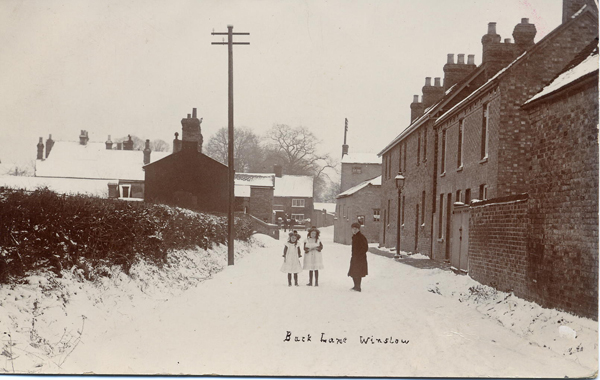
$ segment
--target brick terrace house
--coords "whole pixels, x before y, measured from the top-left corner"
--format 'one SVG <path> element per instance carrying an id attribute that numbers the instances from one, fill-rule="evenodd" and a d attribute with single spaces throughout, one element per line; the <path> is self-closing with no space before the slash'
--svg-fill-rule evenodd
<path id="1" fill-rule="evenodd" d="M 227 212 L 228 206 L 228 167 L 202 153 L 202 145 L 201 122 L 196 115 L 196 111 L 194 107 L 192 115 L 188 114 L 186 118 L 182 119 L 182 139 L 178 140 L 178 133 L 176 133 L 173 145 L 173 153 L 159 160 L 144 166 L 145 174 L 145 201 L 175 205 L 201 211 L 214 212 Z"/>
<path id="2" fill-rule="evenodd" d="M 496 34 L 495 23 L 488 24 L 488 33 L 482 37 L 483 53 L 482 64 L 462 73 L 450 87 L 444 83 L 444 93 L 428 100 L 430 88 L 430 79 L 423 89 L 423 103 L 412 102 L 412 123 L 380 153 L 383 157 L 382 205 L 385 228 L 381 235 L 381 244 L 389 247 L 398 244 L 403 251 L 428 253 L 433 259 L 450 261 L 457 270 L 467 271 L 477 281 L 537 302 L 597 318 L 597 218 L 597 139 L 597 118 L 598 96 L 581 90 L 579 83 L 566 90 L 573 95 L 552 103 L 550 99 L 533 101 L 523 109 L 522 104 L 549 84 L 598 34 L 597 5 L 589 0 L 565 0 L 563 6 L 563 23 L 539 42 L 534 44 L 535 28 L 526 18 L 514 28 L 514 44 Z M 582 148 L 588 163 L 587 167 L 566 151 L 587 142 Z M 400 193 L 393 181 L 399 171 L 406 177 Z M 580 228 L 572 220 L 577 217 L 585 218 Z M 569 203 L 575 202 L 575 209 L 567 210 Z M 546 185 L 550 178 L 557 178 L 557 182 Z M 589 196 L 582 195 L 583 189 L 591 190 Z M 567 123 L 576 124 L 571 132 Z M 596 170 L 595 177 L 585 170 Z M 561 137 L 552 133 L 559 130 Z"/>
<path id="3" fill-rule="evenodd" d="M 483 50 L 482 66 L 491 78 L 455 106 L 437 118 L 435 128 L 438 143 L 437 148 L 436 194 L 439 200 L 439 206 L 434 214 L 433 233 L 434 239 L 432 255 L 436 259 L 449 259 L 454 266 L 466 271 L 476 264 L 474 257 L 469 260 L 469 224 L 468 209 L 461 206 L 474 199 L 485 200 L 527 193 L 531 150 L 533 142 L 531 124 L 527 112 L 520 108 L 523 103 L 550 82 L 575 55 L 597 36 L 597 15 L 587 7 L 583 11 L 566 21 L 538 42 L 534 44 L 535 28 L 526 18 L 514 28 L 515 43 L 501 42 L 493 27 L 482 37 Z"/>
<path id="4" fill-rule="evenodd" d="M 361 183 L 348 189 L 337 196 L 337 217 L 334 221 L 334 242 L 344 244 L 351 244 L 352 240 L 351 223 L 356 222 L 361 223 L 361 231 L 365 236 L 369 243 L 374 243 L 379 241 L 380 221 L 380 212 L 379 207 L 380 201 L 381 179 L 381 175 Z"/>
<path id="5" fill-rule="evenodd" d="M 37 155 L 35 175 L 39 185 L 46 185 L 50 188 L 61 192 L 84 193 L 113 198 L 143 200 L 145 188 L 143 166 L 166 156 L 168 152 L 151 152 L 148 139 L 144 151 L 133 150 L 133 142 L 130 138 L 123 142 L 113 143 L 109 135 L 107 142 L 90 142 L 88 131 L 82 130 L 78 141 L 54 141 L 50 134 L 45 146 L 41 137 L 37 145 Z"/>
<path id="6" fill-rule="evenodd" d="M 422 92 L 422 102 L 416 94 L 411 107 L 411 123 L 379 153 L 383 161 L 381 194 L 382 226 L 379 239 L 380 246 L 396 249 L 407 252 L 420 253 L 430 256 L 432 247 L 432 218 L 436 205 L 434 190 L 436 179 L 434 175 L 437 167 L 436 156 L 436 148 L 437 144 L 434 123 L 439 114 L 449 109 L 466 97 L 473 87 L 485 83 L 485 69 L 474 64 L 474 55 L 469 55 L 466 63 L 463 54 L 459 54 L 455 63 L 454 54 L 447 54 L 447 62 L 444 66 L 444 82 L 442 87 L 441 78 L 435 78 L 433 86 L 430 77 L 426 77 Z M 397 190 L 395 178 L 400 172 L 406 179 L 401 191 Z"/>

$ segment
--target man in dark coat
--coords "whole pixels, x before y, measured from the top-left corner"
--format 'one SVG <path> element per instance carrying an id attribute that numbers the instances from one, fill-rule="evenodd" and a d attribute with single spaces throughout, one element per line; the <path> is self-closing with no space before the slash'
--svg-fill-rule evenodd
<path id="1" fill-rule="evenodd" d="M 368 250 L 368 242 L 365 236 L 360 231 L 360 224 L 355 222 L 351 226 L 353 236 L 352 237 L 352 253 L 348 275 L 353 278 L 354 286 L 351 290 L 361 292 L 361 283 L 362 277 L 365 277 L 368 273 L 368 267 L 366 253 Z"/>

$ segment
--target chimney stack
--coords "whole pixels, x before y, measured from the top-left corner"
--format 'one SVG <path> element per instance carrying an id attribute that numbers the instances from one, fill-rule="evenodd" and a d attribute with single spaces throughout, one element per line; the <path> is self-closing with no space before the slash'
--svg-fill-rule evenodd
<path id="1" fill-rule="evenodd" d="M 175 132 L 175 138 L 173 141 L 173 153 L 177 153 L 177 152 L 181 151 L 182 146 L 181 145 L 181 140 L 178 139 L 179 133 L 177 132 Z"/>
<path id="2" fill-rule="evenodd" d="M 111 135 L 108 135 L 108 138 L 106 142 L 105 141 L 106 149 L 108 150 L 112 150 L 112 147 L 113 143 L 111 139 Z"/>
<path id="3" fill-rule="evenodd" d="M 117 142 L 116 149 L 117 150 L 122 150 L 122 145 L 123 143 L 121 142 Z"/>
<path id="4" fill-rule="evenodd" d="M 274 173 L 277 178 L 281 178 L 282 176 L 282 166 L 278 164 L 275 164 L 273 168 Z"/>
<path id="5" fill-rule="evenodd" d="M 534 39 L 537 32 L 536 28 L 534 24 L 530 24 L 528 18 L 522 18 L 520 23 L 516 25 L 513 31 L 513 36 L 515 43 L 517 46 L 517 54 L 519 55 L 534 45 Z"/>
<path id="6" fill-rule="evenodd" d="M 87 145 L 88 140 L 89 142 L 88 132 L 85 130 L 81 130 L 81 133 L 79 137 L 80 141 L 80 145 Z"/>
<path id="7" fill-rule="evenodd" d="M 46 142 L 46 154 L 45 156 L 47 159 L 51 151 L 54 144 L 54 139 L 53 141 L 52 136 L 53 135 L 49 134 L 49 137 Z"/>
<path id="8" fill-rule="evenodd" d="M 128 135 L 128 140 L 123 142 L 123 150 L 133 150 L 133 147 L 134 143 L 131 137 L 131 135 Z"/>
<path id="9" fill-rule="evenodd" d="M 150 163 L 151 150 L 150 149 L 150 140 L 146 138 L 145 147 L 143 151 L 143 161 L 145 165 Z"/>
<path id="10" fill-rule="evenodd" d="M 182 140 L 181 138 L 182 149 L 190 149 L 195 150 L 201 153 L 202 151 L 203 137 L 201 133 L 201 125 L 202 119 L 197 119 L 197 112 L 196 108 L 193 108 L 192 113 L 187 115 L 187 118 L 181 120 L 182 128 Z"/>
<path id="11" fill-rule="evenodd" d="M 411 119 L 410 121 L 411 123 L 415 120 L 423 115 L 424 111 L 424 107 L 423 103 L 419 102 L 419 98 L 418 94 L 413 96 L 413 101 L 410 106 L 411 112 Z"/>
<path id="12" fill-rule="evenodd" d="M 465 65 L 465 54 L 457 54 L 457 63 L 454 63 L 454 54 L 447 54 L 448 58 L 446 63 L 443 68 L 444 72 L 444 86 L 443 88 L 444 92 L 448 90 L 457 83 L 466 77 L 470 72 L 476 68 L 474 61 L 474 55 L 468 55 L 468 61 Z"/>
<path id="13" fill-rule="evenodd" d="M 39 137 L 39 141 L 37 145 L 37 158 L 38 160 L 42 160 L 44 157 L 44 153 L 43 155 L 44 149 L 43 138 L 41 137 Z"/>

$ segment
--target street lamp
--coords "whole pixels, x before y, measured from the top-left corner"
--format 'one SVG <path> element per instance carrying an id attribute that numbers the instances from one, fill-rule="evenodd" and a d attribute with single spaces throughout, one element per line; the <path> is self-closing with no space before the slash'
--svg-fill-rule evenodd
<path id="1" fill-rule="evenodd" d="M 395 257 L 400 257 L 400 239 L 401 233 L 400 235 L 401 213 L 401 193 L 405 182 L 405 178 L 401 172 L 397 172 L 399 173 L 395 176 L 395 183 L 398 190 L 398 201 L 397 224 L 397 236 L 396 253 Z"/>

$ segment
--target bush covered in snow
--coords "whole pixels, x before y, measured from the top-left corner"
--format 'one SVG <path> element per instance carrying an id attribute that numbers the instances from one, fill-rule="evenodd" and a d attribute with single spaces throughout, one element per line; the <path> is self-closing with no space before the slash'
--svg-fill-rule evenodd
<path id="1" fill-rule="evenodd" d="M 167 264 L 167 256 L 170 251 L 194 248 L 209 249 L 215 244 L 225 244 L 227 240 L 227 222 L 226 217 L 194 212 L 184 209 L 151 204 L 104 199 L 82 195 L 60 195 L 44 188 L 32 192 L 0 188 L 0 283 L 8 283 L 22 278 L 29 272 L 39 270 L 50 270 L 60 276 L 61 270 L 77 268 L 88 279 L 110 275 L 101 269 L 118 265 L 126 274 L 137 261 L 144 261 L 159 266 Z M 244 217 L 236 217 L 235 225 L 236 239 L 246 241 L 252 235 L 251 222 Z"/>

